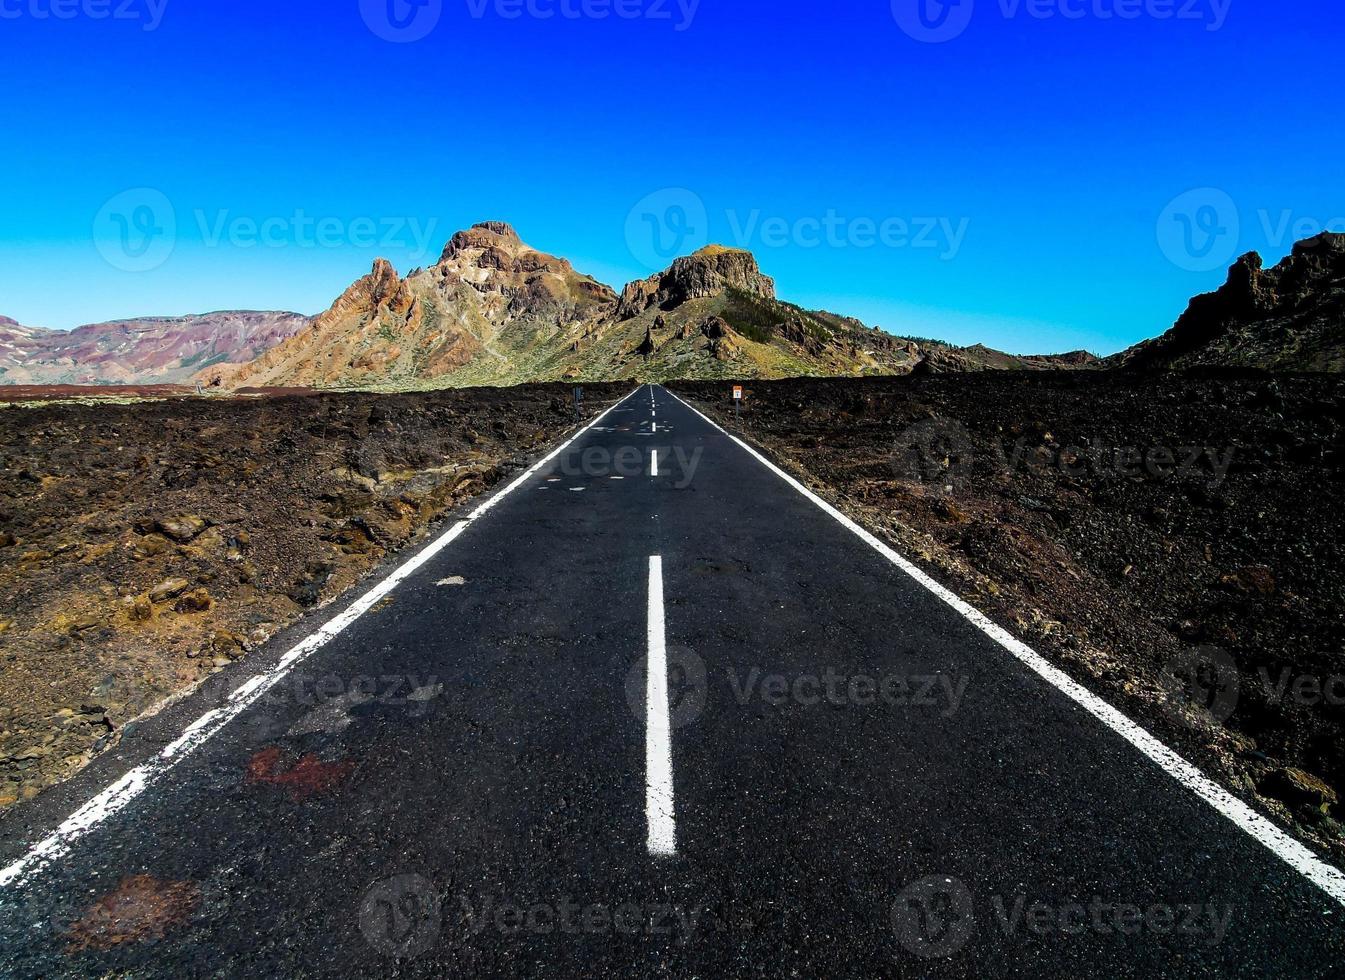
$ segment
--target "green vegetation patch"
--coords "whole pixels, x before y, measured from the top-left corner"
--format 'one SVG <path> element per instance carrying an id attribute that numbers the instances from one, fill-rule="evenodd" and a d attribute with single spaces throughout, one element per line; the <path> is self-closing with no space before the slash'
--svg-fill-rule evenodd
<path id="1" fill-rule="evenodd" d="M 770 344 L 775 336 L 775 329 L 782 320 L 777 309 L 751 294 L 730 287 L 722 313 L 723 319 L 737 332 L 748 339 L 761 344 Z"/>

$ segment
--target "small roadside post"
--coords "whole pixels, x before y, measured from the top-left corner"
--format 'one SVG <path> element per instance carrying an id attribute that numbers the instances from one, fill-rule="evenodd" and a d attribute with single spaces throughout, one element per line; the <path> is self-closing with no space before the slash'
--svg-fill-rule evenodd
<path id="1" fill-rule="evenodd" d="M 574 403 L 576 418 L 579 419 L 583 418 L 582 406 L 584 398 L 584 392 L 582 387 L 576 386 L 573 390 Z"/>
<path id="2" fill-rule="evenodd" d="M 743 388 L 740 384 L 733 387 L 733 397 L 735 409 L 735 421 L 740 421 L 740 409 L 743 399 Z"/>

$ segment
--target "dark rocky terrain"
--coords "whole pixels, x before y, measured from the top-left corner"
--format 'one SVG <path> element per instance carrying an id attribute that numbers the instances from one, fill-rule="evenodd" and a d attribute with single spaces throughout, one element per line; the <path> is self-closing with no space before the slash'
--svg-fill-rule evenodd
<path id="1" fill-rule="evenodd" d="M 435 393 L 420 396 L 320 395 L 234 399 L 174 399 L 127 405 L 58 404 L 0 409 L 0 807 L 7 806 L 76 771 L 136 717 L 247 652 L 294 619 L 340 593 L 454 507 L 505 479 L 575 425 L 569 388 L 539 386 Z M 590 411 L 616 396 L 617 389 L 588 389 Z"/>
<path id="2" fill-rule="evenodd" d="M 749 383 L 739 430 L 963 596 L 1225 781 L 1228 786 L 1341 856 L 1345 776 L 1345 380 L 1331 376 L 1228 373 L 1138 375 L 1127 372 L 1067 372 L 1046 374 L 991 373 L 863 380 L 803 380 Z M 678 382 L 668 386 L 735 427 L 726 385 Z"/>

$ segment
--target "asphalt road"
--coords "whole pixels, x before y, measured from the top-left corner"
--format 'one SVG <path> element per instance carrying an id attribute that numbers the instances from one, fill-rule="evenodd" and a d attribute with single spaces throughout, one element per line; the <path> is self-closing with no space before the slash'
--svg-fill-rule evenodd
<path id="1" fill-rule="evenodd" d="M 287 671 L 275 667 L 283 653 L 341 609 L 327 609 L 131 735 L 77 779 L 0 822 L 0 866 L 11 866 L 79 806 L 131 768 L 161 756 L 194 720 L 264 670 L 275 685 L 112 814 L 69 836 L 68 852 L 25 867 L 0 889 L 0 976 L 1070 976 L 1341 976 L 1343 907 L 662 388 L 641 388 L 402 579 L 384 599 Z"/>

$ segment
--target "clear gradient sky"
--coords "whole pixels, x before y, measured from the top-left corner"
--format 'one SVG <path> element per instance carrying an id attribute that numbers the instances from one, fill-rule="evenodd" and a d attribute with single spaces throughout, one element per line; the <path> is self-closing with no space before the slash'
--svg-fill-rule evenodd
<path id="1" fill-rule="evenodd" d="M 7 142 L 0 167 L 0 313 L 30 325 L 62 328 L 117 317 L 245 308 L 319 312 L 381 254 L 403 271 L 433 262 L 452 230 L 488 218 L 512 221 L 525 240 L 618 287 L 710 239 L 753 249 L 785 299 L 856 315 L 892 331 L 1029 352 L 1087 348 L 1106 354 L 1168 328 L 1192 294 L 1217 287 L 1234 255 L 1254 248 L 1275 261 L 1303 234 L 1345 226 L 1345 103 L 1340 79 L 1345 17 L 1339 0 L 846 0 L 416 0 L 340 0 L 281 3 L 247 0 L 0 0 L 0 120 Z"/>

